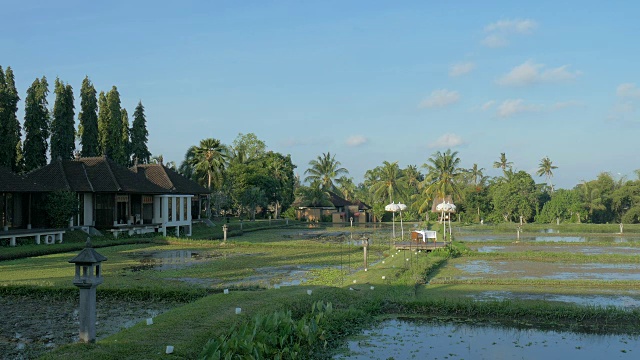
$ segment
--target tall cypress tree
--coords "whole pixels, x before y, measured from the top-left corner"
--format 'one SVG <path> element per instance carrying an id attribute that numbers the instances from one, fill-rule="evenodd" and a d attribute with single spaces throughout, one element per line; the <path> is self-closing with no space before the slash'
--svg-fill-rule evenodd
<path id="1" fill-rule="evenodd" d="M 147 145 L 148 139 L 148 131 L 146 125 L 146 118 L 144 112 L 144 107 L 140 100 L 134 112 L 132 126 L 130 134 L 131 146 L 131 151 L 134 161 L 143 164 L 149 163 L 151 154 L 148 149 Z"/>
<path id="2" fill-rule="evenodd" d="M 81 110 L 78 116 L 79 120 L 79 131 L 81 146 L 82 146 L 81 153 L 82 157 L 92 157 L 100 155 L 100 147 L 98 127 L 98 106 L 95 88 L 87 76 L 86 76 L 82 83 L 81 92 Z"/>
<path id="3" fill-rule="evenodd" d="M 98 131 L 99 151 L 99 155 L 106 155 L 106 148 L 108 128 L 109 118 L 109 111 L 107 103 L 107 99 L 104 91 L 101 91 L 98 97 L 99 112 L 98 113 Z"/>
<path id="4" fill-rule="evenodd" d="M 6 72 L 4 74 L 0 65 L 0 139 L 3 139 L 0 143 L 0 165 L 11 169 L 17 173 L 21 170 L 18 165 L 16 148 L 21 136 L 20 131 L 20 124 L 17 118 L 18 103 L 20 99 L 15 84 L 14 74 L 11 67 L 7 67 Z"/>
<path id="5" fill-rule="evenodd" d="M 122 156 L 123 154 L 122 160 L 125 161 L 125 166 L 131 166 L 131 160 L 130 131 L 129 126 L 128 113 L 126 109 L 122 107 L 121 111 L 122 121 Z"/>
<path id="6" fill-rule="evenodd" d="M 52 163 L 58 159 L 72 159 L 74 155 L 75 145 L 75 110 L 73 92 L 71 85 L 65 84 L 56 77 L 54 92 L 56 96 L 53 111 L 53 120 L 51 124 L 51 129 L 50 150 Z"/>
<path id="7" fill-rule="evenodd" d="M 123 129 L 122 131 L 122 120 L 120 96 L 116 86 L 113 86 L 111 90 L 107 93 L 106 97 L 108 113 L 107 131 L 105 145 L 105 150 L 104 154 L 111 158 L 116 162 L 122 165 L 126 165 L 126 164 L 122 140 Z"/>
<path id="8" fill-rule="evenodd" d="M 49 136 L 49 112 L 47 108 L 48 82 L 44 75 L 41 80 L 37 78 L 32 84 L 27 91 L 27 96 L 25 102 L 25 119 L 24 123 L 25 137 L 23 150 L 24 166 L 24 171 L 30 171 L 46 165 L 47 159 L 46 155 L 48 146 L 47 140 Z"/>

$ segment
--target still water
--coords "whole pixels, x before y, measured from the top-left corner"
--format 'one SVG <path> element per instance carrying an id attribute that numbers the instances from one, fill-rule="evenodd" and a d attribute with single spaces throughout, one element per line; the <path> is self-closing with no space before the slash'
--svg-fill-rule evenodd
<path id="1" fill-rule="evenodd" d="M 604 335 L 511 328 L 488 325 L 446 322 L 423 319 L 390 319 L 369 330 L 365 330 L 358 338 L 348 341 L 346 352 L 335 356 L 334 359 L 382 359 L 386 360 L 415 359 L 576 359 L 582 360 L 593 359 L 636 359 L 640 357 L 640 343 L 637 336 L 623 335 Z"/>

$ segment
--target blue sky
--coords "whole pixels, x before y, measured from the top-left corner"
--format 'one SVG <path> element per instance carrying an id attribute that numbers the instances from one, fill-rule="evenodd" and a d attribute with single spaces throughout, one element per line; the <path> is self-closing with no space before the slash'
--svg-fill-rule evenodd
<path id="1" fill-rule="evenodd" d="M 450 148 L 457 151 L 464 168 L 477 163 L 490 176 L 501 174 L 491 166 L 504 151 L 516 169 L 534 174 L 542 157 L 549 156 L 557 167 L 552 183 L 567 189 L 602 172 L 636 178 L 640 118 L 639 23 L 637 16 L 640 6 L 631 1 L 618 3 L 538 1 L 527 4 L 511 1 L 417 2 L 361 1 L 112 1 L 6 2 L 2 4 L 2 30 L 0 34 L 0 65 L 13 67 L 22 100 L 32 80 L 45 74 L 52 84 L 56 76 L 72 85 L 77 98 L 82 80 L 87 74 L 99 91 L 118 86 L 123 105 L 131 115 L 139 99 L 145 104 L 152 153 L 180 163 L 188 147 L 210 136 L 230 145 L 239 133 L 255 133 L 272 150 L 291 155 L 302 178 L 309 161 L 330 150 L 358 183 L 366 170 L 396 160 L 401 167 L 424 164 L 432 153 Z M 19 103 L 21 122 L 24 103 Z"/>

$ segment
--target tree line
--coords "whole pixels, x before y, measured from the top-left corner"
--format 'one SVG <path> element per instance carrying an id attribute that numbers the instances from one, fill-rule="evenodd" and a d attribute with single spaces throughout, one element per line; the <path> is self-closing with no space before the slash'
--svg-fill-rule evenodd
<path id="1" fill-rule="evenodd" d="M 300 186 L 296 192 L 304 205 L 319 206 L 328 204 L 328 191 L 337 193 L 347 200 L 364 202 L 371 206 L 375 218 L 380 219 L 387 215 L 384 205 L 394 202 L 407 204 L 408 208 L 403 214 L 404 219 L 417 220 L 438 217 L 433 211 L 434 203 L 453 201 L 457 207 L 457 218 L 463 222 L 521 222 L 558 223 L 562 222 L 617 223 L 640 223 L 640 170 L 636 171 L 638 178 L 633 181 L 625 178 L 615 179 L 609 172 L 600 173 L 596 179 L 582 182 L 571 189 L 555 189 L 551 181 L 554 172 L 557 168 L 548 156 L 541 159 L 536 175 L 545 178 L 545 183 L 537 183 L 529 173 L 516 170 L 503 152 L 491 166 L 502 169 L 502 175 L 494 177 L 484 176 L 484 169 L 477 164 L 468 169 L 461 168 L 458 153 L 450 150 L 433 153 L 420 168 L 414 164 L 401 169 L 397 162 L 384 161 L 380 166 L 366 171 L 363 183 L 355 184 L 348 172 L 334 156 L 327 152 L 309 162 L 309 169 L 305 171 L 307 185 Z"/>
<path id="2" fill-rule="evenodd" d="M 27 172 L 41 167 L 47 164 L 47 160 L 71 159 L 77 156 L 88 157 L 105 155 L 124 166 L 131 166 L 134 162 L 149 163 L 151 156 L 147 146 L 148 136 L 144 107 L 140 100 L 134 111 L 132 124 L 130 127 L 128 113 L 121 105 L 119 91 L 115 85 L 106 94 L 103 90 L 98 94 L 88 76 L 83 80 L 80 91 L 80 110 L 78 114 L 78 128 L 75 127 L 75 100 L 72 86 L 56 77 L 53 89 L 55 97 L 53 108 L 49 108 L 48 98 L 49 92 L 49 84 L 46 77 L 36 78 L 26 92 L 24 108 L 24 121 L 21 126 L 17 116 L 18 106 L 20 98 L 16 88 L 13 70 L 8 66 L 5 71 L 0 65 L 0 146 L 0 165 L 8 168 L 17 173 Z M 76 140 L 80 141 L 80 149 L 76 149 Z M 22 135 L 24 130 L 24 143 Z"/>
<path id="3" fill-rule="evenodd" d="M 203 139 L 196 145 L 189 147 L 182 162 L 177 170 L 183 175 L 198 182 L 211 191 L 212 205 L 216 214 L 230 214 L 254 220 L 259 210 L 264 217 L 268 213 L 276 218 L 281 216 L 282 210 L 290 207 L 294 200 L 294 191 L 297 186 L 297 180 L 294 174 L 295 167 L 290 156 L 267 150 L 266 144 L 253 133 L 245 134 L 240 133 L 231 145 L 226 145 L 217 139 L 211 138 Z"/>

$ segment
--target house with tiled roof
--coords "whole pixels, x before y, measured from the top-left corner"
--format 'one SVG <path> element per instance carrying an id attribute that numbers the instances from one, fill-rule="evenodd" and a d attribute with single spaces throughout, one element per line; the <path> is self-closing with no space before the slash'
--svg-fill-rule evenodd
<path id="1" fill-rule="evenodd" d="M 194 182 L 161 166 L 151 166 L 141 165 L 129 169 L 118 164 L 106 157 L 90 157 L 70 160 L 59 160 L 27 174 L 25 178 L 34 183 L 42 185 L 46 191 L 67 190 L 77 193 L 80 204 L 80 212 L 72 221 L 72 225 L 83 227 L 93 227 L 118 233 L 123 232 L 133 233 L 159 231 L 166 235 L 168 229 L 174 229 L 179 236 L 181 231 L 191 236 L 193 205 L 193 199 L 207 191 Z"/>
<path id="2" fill-rule="evenodd" d="M 321 221 L 323 216 L 330 216 L 333 223 L 349 223 L 352 219 L 354 223 L 370 221 L 368 211 L 371 207 L 360 201 L 353 202 L 345 199 L 332 191 L 328 191 L 329 199 L 329 204 L 325 206 L 305 206 L 293 203 L 296 208 L 296 216 L 298 220 Z"/>
<path id="3" fill-rule="evenodd" d="M 5 231 L 11 228 L 17 227 L 22 228 L 31 228 L 30 206 L 32 194 L 40 194 L 47 191 L 44 187 L 19 175 L 15 174 L 6 168 L 0 166 L 0 217 L 3 229 Z"/>

